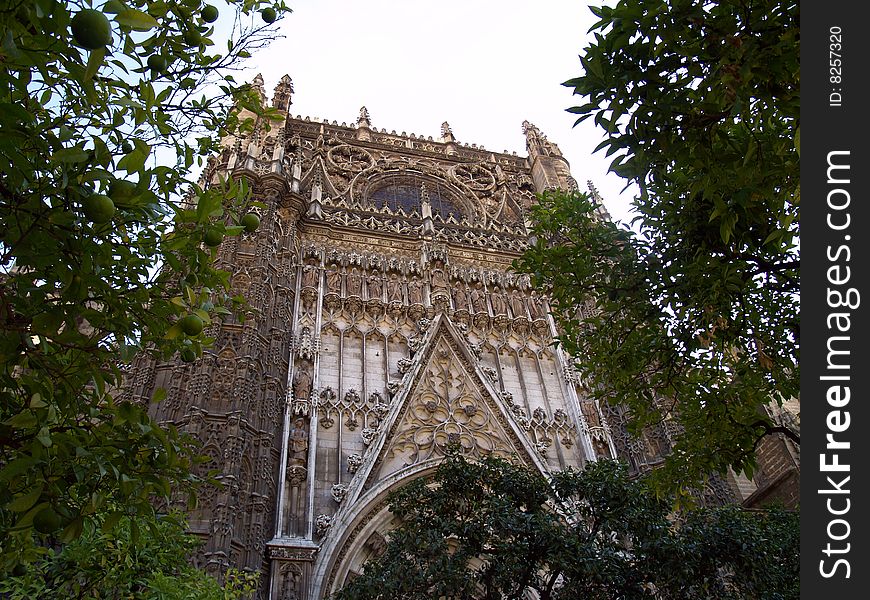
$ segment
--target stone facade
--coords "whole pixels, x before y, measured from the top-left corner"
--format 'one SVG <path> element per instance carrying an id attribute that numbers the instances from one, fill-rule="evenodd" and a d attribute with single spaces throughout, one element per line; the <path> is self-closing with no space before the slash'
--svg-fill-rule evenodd
<path id="1" fill-rule="evenodd" d="M 376 129 L 365 107 L 351 125 L 290 116 L 292 84 L 286 75 L 276 87 L 271 103 L 286 113 L 284 121 L 245 137 L 224 139 L 224 153 L 210 161 L 202 182 L 216 181 L 219 174 L 247 178 L 263 208 L 258 232 L 226 240 L 219 249 L 218 264 L 232 272 L 231 288 L 248 299 L 253 310 L 243 323 L 233 320 L 213 324 L 206 334 L 217 341 L 196 364 L 140 362 L 132 377 L 132 396 L 147 400 L 157 386 L 167 389 L 167 398 L 155 408 L 158 420 L 173 423 L 198 438 L 209 461 L 202 470 L 216 469 L 224 487 L 202 492 L 199 507 L 191 516 L 191 528 L 206 539 L 197 563 L 216 572 L 230 565 L 263 573 L 262 597 L 277 600 L 325 598 L 353 576 L 367 558 L 380 552 L 392 521 L 384 500 L 389 491 L 431 471 L 451 443 L 459 443 L 469 456 L 500 455 L 547 472 L 619 454 L 637 471 L 653 467 L 670 448 L 667 427 L 648 431 L 641 439 L 628 438 L 621 426 L 624 414 L 586 398 L 567 357 L 551 345 L 555 331 L 546 303 L 509 265 L 527 245 L 525 214 L 536 193 L 548 188 L 576 188 L 560 149 L 529 122 L 522 124 L 528 155 L 497 153 L 457 142 L 447 122 L 437 139 Z"/>

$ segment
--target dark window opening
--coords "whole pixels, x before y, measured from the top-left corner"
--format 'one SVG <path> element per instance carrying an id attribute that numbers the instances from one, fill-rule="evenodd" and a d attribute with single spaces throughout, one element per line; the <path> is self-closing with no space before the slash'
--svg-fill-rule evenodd
<path id="1" fill-rule="evenodd" d="M 369 203 L 380 210 L 388 206 L 393 212 L 400 208 L 409 215 L 415 212 L 419 215 L 421 214 L 423 179 L 405 177 L 401 178 L 394 177 L 386 180 L 374 191 L 369 194 Z M 441 190 L 441 186 L 425 180 L 426 189 L 433 214 L 445 219 L 452 215 L 457 220 L 461 219 L 461 213 Z"/>

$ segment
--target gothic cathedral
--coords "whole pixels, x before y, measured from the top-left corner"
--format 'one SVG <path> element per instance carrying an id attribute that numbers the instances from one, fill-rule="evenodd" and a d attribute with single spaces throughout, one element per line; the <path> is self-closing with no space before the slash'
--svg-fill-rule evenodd
<path id="1" fill-rule="evenodd" d="M 147 400 L 161 386 L 168 395 L 155 409 L 158 420 L 172 423 L 198 439 L 223 487 L 204 489 L 189 526 L 206 540 L 197 561 L 215 572 L 229 565 L 263 573 L 262 598 L 276 600 L 327 598 L 360 570 L 362 563 L 381 549 L 392 519 L 384 500 L 388 492 L 433 470 L 449 444 L 459 444 L 469 457 L 506 456 L 544 472 L 582 465 L 599 457 L 621 456 L 637 471 L 650 467 L 668 450 L 668 432 L 662 429 L 635 441 L 622 433 L 620 413 L 586 398 L 569 361 L 552 343 L 556 331 L 546 301 L 509 268 L 527 244 L 525 216 L 538 191 L 577 188 L 559 148 L 531 123 L 522 123 L 528 155 L 498 153 L 458 142 L 445 122 L 437 139 L 376 129 L 365 107 L 351 125 L 290 116 L 292 84 L 286 75 L 275 88 L 271 103 L 285 114 L 284 121 L 245 137 L 225 139 L 223 154 L 210 161 L 202 181 L 216 181 L 218 176 L 246 177 L 263 208 L 258 232 L 225 240 L 218 253 L 219 266 L 232 272 L 232 291 L 247 297 L 253 312 L 245 319 L 213 324 L 207 334 L 217 342 L 196 363 L 142 361 L 132 375 L 132 397 Z M 261 77 L 254 80 L 265 100 Z"/>

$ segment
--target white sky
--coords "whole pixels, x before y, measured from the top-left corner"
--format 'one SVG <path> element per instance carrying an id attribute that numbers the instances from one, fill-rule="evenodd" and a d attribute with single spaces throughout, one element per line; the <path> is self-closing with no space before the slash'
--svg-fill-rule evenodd
<path id="1" fill-rule="evenodd" d="M 442 121 L 448 121 L 457 141 L 499 152 L 506 150 L 526 155 L 521 123 L 528 119 L 561 148 L 582 191 L 591 179 L 602 195 L 613 219 L 627 221 L 632 189 L 621 192 L 625 181 L 607 171 L 610 159 L 592 152 L 603 136 L 590 122 L 572 128 L 575 117 L 564 110 L 583 102 L 560 83 L 581 74 L 579 55 L 587 43 L 586 32 L 596 19 L 582 0 L 444 0 L 423 2 L 415 0 L 287 0 L 294 11 L 278 22 L 284 37 L 250 60 L 249 79 L 261 71 L 268 96 L 285 72 L 294 82 L 291 114 L 354 123 L 362 106 L 368 107 L 373 127 L 438 138 Z"/>

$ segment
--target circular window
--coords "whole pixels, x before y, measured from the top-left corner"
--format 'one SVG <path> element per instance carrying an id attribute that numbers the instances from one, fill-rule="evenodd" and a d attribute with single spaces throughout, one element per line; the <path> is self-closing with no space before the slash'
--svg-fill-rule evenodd
<path id="1" fill-rule="evenodd" d="M 379 181 L 368 194 L 368 203 L 381 210 L 386 207 L 394 211 L 401 209 L 404 213 L 409 215 L 414 213 L 421 214 L 421 208 L 424 194 L 428 195 L 429 202 L 432 209 L 433 216 L 437 215 L 444 219 L 452 216 L 456 219 L 462 218 L 462 213 L 450 199 L 450 196 L 444 186 L 435 182 L 418 177 L 405 175 L 400 176 L 396 175 L 387 177 Z"/>

